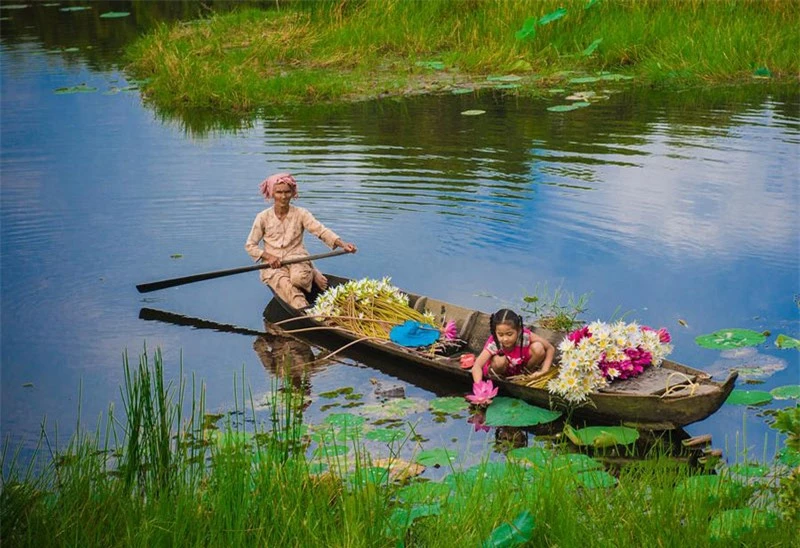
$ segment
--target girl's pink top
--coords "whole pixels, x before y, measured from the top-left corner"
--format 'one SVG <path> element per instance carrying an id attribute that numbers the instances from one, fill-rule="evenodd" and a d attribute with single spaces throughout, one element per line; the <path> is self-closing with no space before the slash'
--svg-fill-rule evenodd
<path id="1" fill-rule="evenodd" d="M 503 349 L 503 354 L 509 361 L 509 365 L 506 371 L 506 376 L 513 376 L 521 373 L 524 366 L 531 358 L 531 353 L 532 331 L 526 327 L 523 327 L 522 340 L 521 347 L 518 343 L 510 350 Z M 498 346 L 494 339 L 494 337 L 490 335 L 484 346 L 484 350 L 488 350 L 492 357 L 498 354 L 499 350 Z M 491 358 L 483 367 L 483 376 L 488 375 Z"/>

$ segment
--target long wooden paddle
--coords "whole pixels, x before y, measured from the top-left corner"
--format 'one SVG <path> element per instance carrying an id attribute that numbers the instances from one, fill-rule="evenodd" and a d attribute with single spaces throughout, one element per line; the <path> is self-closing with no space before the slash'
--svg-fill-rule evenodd
<path id="1" fill-rule="evenodd" d="M 137 290 L 141 293 L 145 293 L 176 286 L 247 272 L 261 269 L 270 268 L 270 264 L 262 263 L 251 266 L 208 272 L 153 282 L 140 284 L 136 286 Z M 335 251 L 327 253 L 302 257 L 281 261 L 281 266 L 286 265 L 315 260 L 336 256 L 348 253 L 343 248 Z"/>

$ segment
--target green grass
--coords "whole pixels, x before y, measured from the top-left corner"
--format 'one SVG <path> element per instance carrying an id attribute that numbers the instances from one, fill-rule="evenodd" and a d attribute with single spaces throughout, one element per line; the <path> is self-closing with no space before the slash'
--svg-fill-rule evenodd
<path id="1" fill-rule="evenodd" d="M 799 69 L 800 33 L 796 32 L 800 4 L 792 0 L 601 0 L 592 3 L 585 0 L 322 0 L 315 2 L 287 2 L 270 11 L 247 9 L 191 23 L 160 27 L 128 48 L 129 70 L 139 78 L 151 78 L 144 91 L 159 108 L 174 110 L 204 108 L 243 112 L 289 104 L 358 100 L 390 95 L 448 90 L 455 86 L 489 87 L 486 76 L 511 73 L 523 77 L 515 93 L 533 94 L 577 75 L 604 71 L 633 76 L 637 85 L 710 85 L 753 80 L 754 76 L 767 75 L 773 81 L 797 81 Z M 562 18 L 535 27 L 535 33 L 521 39 L 516 36 L 530 18 L 537 20 L 563 6 L 567 11 Z M 440 60 L 445 66 L 441 71 L 416 63 Z M 597 38 L 602 40 L 590 55 L 584 53 Z"/>
<path id="2" fill-rule="evenodd" d="M 508 462 L 487 462 L 464 471 L 455 466 L 442 481 L 396 480 L 372 467 L 368 453 L 354 441 L 355 456 L 333 457 L 317 463 L 308 460 L 300 416 L 304 397 L 287 383 L 273 386 L 268 411 L 257 416 L 246 386 L 233 384 L 237 402 L 221 432 L 212 426 L 220 416 L 205 416 L 203 389 L 193 390 L 189 416 L 182 416 L 186 385 L 165 383 L 161 354 L 156 352 L 151 365 L 145 353 L 135 369 L 127 365 L 123 393 L 127 417 L 122 421 L 111 412 L 93 433 L 78 433 L 63 452 L 51 447 L 46 436 L 37 463 L 24 467 L 6 445 L 2 453 L 2 489 L 0 493 L 0 539 L 8 546 L 395 546 L 516 545 L 497 528 L 517 517 L 523 525 L 518 534 L 535 546 L 713 546 L 737 544 L 752 546 L 791 546 L 797 529 L 797 513 L 782 513 L 780 500 L 798 493 L 798 474 L 764 480 L 764 484 L 746 484 L 722 470 L 718 476 L 699 476 L 684 463 L 659 455 L 621 468 L 616 479 L 604 471 L 582 472 L 574 463 L 543 449 L 509 458 Z M 245 430 L 242 420 L 235 421 L 230 416 L 263 420 Z M 376 473 L 371 481 L 353 481 L 369 472 Z"/>

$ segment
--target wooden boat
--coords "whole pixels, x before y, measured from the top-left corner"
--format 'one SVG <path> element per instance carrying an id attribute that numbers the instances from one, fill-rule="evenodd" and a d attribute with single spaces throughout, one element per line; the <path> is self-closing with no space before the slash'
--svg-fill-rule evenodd
<path id="1" fill-rule="evenodd" d="M 723 382 L 715 381 L 705 372 L 665 359 L 661 367 L 651 367 L 636 378 L 613 382 L 607 387 L 590 394 L 587 402 L 571 409 L 544 388 L 534 388 L 507 379 L 493 380 L 503 394 L 518 398 L 533 405 L 570 412 L 574 416 L 598 424 L 627 424 L 656 430 L 675 429 L 701 420 L 718 411 L 734 387 L 737 373 L 733 372 Z M 439 325 L 450 319 L 456 322 L 459 338 L 466 342 L 466 346 L 453 355 L 444 356 L 401 346 L 387 340 L 363 340 L 355 344 L 396 360 L 402 360 L 406 366 L 450 376 L 458 382 L 463 394 L 471 390 L 472 380 L 470 371 L 461 369 L 459 355 L 469 352 L 478 355 L 489 335 L 489 314 L 431 298 L 403 291 L 409 298 L 409 305 L 420 312 L 431 311 Z M 359 341 L 361 336 L 338 327 L 334 328 L 306 315 L 304 310 L 296 309 L 275 294 L 275 299 L 288 314 L 289 321 L 281 322 L 280 329 L 302 336 L 318 329 L 332 335 L 342 344 Z M 548 339 L 556 346 L 567 335 L 531 326 L 534 332 Z M 326 274 L 331 287 L 348 282 L 347 278 Z"/>

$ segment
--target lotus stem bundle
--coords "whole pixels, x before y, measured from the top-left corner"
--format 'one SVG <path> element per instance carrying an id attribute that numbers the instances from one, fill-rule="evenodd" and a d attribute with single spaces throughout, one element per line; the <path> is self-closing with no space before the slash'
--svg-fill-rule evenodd
<path id="1" fill-rule="evenodd" d="M 424 324 L 434 325 L 432 315 L 420 313 L 409 306 L 408 297 L 397 288 L 391 285 L 389 277 L 381 280 L 365 279 L 353 281 L 329 289 L 318 297 L 313 308 L 308 311 L 308 315 L 323 319 L 328 323 L 365 337 L 388 340 L 392 328 L 408 320 L 414 320 Z"/>

